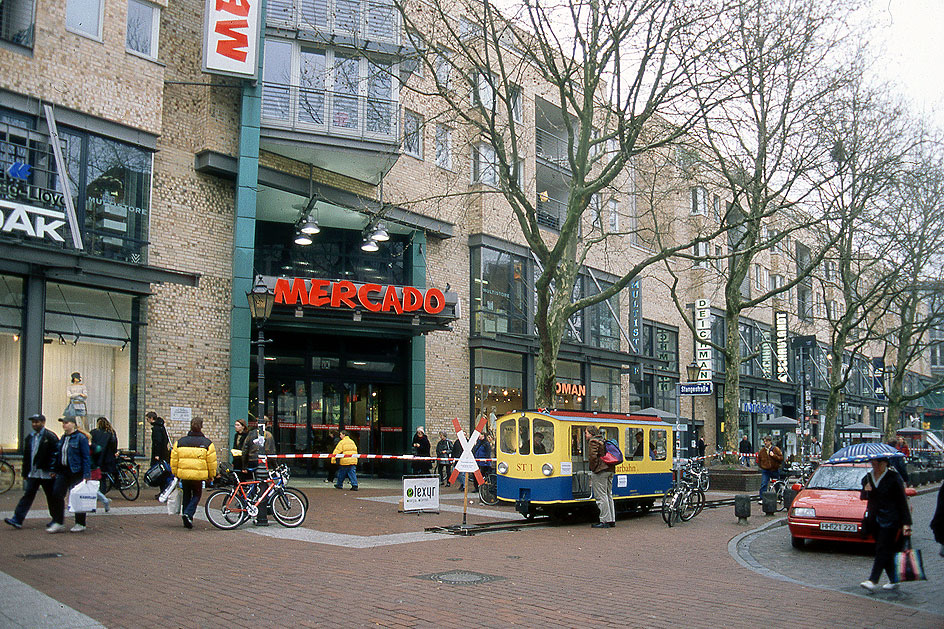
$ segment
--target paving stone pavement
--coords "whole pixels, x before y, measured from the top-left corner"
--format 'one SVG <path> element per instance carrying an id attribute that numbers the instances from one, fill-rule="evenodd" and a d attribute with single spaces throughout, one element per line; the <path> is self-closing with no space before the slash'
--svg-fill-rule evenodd
<path id="1" fill-rule="evenodd" d="M 164 514 L 149 492 L 135 503 L 116 502 L 112 513 L 91 515 L 86 533 L 50 535 L 43 532 L 44 515 L 28 520 L 22 530 L 0 527 L 0 571 L 106 627 L 240 627 L 248 625 L 430 627 L 455 626 L 497 627 L 520 626 L 565 627 L 611 624 L 653 627 L 808 627 L 943 627 L 944 617 L 888 601 L 768 578 L 742 565 L 728 552 L 729 541 L 746 531 L 736 524 L 732 508 L 707 510 L 692 521 L 669 529 L 657 513 L 621 519 L 614 529 L 591 529 L 586 522 L 460 537 L 423 532 L 426 527 L 459 524 L 462 515 L 449 509 L 437 514 L 398 514 L 391 485 L 353 492 L 306 487 L 312 508 L 296 539 L 284 539 L 281 527 L 220 531 L 201 520 L 188 532 L 178 518 Z M 401 542 L 382 545 L 340 545 L 318 542 L 318 534 L 364 538 L 394 536 Z M 474 504 L 469 523 L 515 517 L 511 508 L 487 509 Z M 0 496 L 0 510 L 11 511 L 19 492 Z M 454 585 L 427 578 L 437 573 L 452 573 Z M 0 613 L 10 612 L 18 603 L 0 597 Z M 462 503 L 451 490 L 446 490 L 448 507 Z M 476 573 L 492 578 L 484 583 L 469 584 Z M 139 511 L 120 516 L 127 505 Z"/>

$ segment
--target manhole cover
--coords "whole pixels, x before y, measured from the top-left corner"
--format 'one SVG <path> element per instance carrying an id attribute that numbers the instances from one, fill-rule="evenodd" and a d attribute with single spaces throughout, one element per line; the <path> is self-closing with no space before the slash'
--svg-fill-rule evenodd
<path id="1" fill-rule="evenodd" d="M 19 558 L 26 559 L 39 559 L 58 558 L 64 555 L 61 553 L 51 552 L 49 553 L 41 553 L 25 554 L 21 554 L 15 555 Z"/>
<path id="2" fill-rule="evenodd" d="M 418 575 L 413 578 L 429 580 L 445 584 L 456 585 L 469 585 L 489 582 L 503 579 L 503 577 L 461 570 L 454 570 L 445 572 L 426 575 Z"/>

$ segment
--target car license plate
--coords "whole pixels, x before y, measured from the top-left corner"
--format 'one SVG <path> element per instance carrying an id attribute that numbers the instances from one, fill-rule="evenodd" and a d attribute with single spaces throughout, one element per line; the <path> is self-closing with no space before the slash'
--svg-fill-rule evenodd
<path id="1" fill-rule="evenodd" d="M 858 525 L 854 523 L 821 522 L 819 525 L 819 529 L 825 531 L 849 532 L 854 533 L 858 531 Z"/>

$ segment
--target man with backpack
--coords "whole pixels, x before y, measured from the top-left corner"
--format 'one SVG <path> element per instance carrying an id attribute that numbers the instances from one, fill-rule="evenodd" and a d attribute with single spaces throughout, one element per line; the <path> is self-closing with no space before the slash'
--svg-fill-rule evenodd
<path id="1" fill-rule="evenodd" d="M 591 474 L 591 488 L 600 513 L 598 523 L 592 524 L 592 528 L 611 528 L 615 526 L 615 506 L 612 491 L 612 487 L 615 465 L 610 465 L 602 460 L 607 451 L 605 443 L 598 426 L 587 426 L 584 431 L 587 442 L 588 460 Z"/>

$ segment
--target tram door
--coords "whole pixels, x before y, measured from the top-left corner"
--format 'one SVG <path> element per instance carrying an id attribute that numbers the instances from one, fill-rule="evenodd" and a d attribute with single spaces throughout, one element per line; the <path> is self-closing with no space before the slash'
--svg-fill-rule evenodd
<path id="1" fill-rule="evenodd" d="M 572 481 L 573 498 L 577 499 L 590 497 L 591 493 L 590 475 L 586 434 L 586 426 L 572 425 L 571 430 Z"/>

